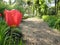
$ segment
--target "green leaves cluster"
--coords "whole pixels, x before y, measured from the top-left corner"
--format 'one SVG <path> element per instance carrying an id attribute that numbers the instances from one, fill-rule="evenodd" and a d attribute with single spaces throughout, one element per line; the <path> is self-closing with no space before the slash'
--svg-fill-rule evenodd
<path id="1" fill-rule="evenodd" d="M 35 11 L 39 13 L 39 15 L 41 15 L 48 13 L 47 12 L 48 5 L 47 7 L 45 0 L 34 0 L 33 4 L 35 9 L 33 10 L 37 10 Z"/>
<path id="2" fill-rule="evenodd" d="M 59 30 L 60 30 L 60 18 L 56 16 L 52 16 L 51 14 L 51 16 L 47 15 L 43 15 L 42 18 L 43 20 L 47 22 L 50 27 L 55 28 Z"/>
<path id="3" fill-rule="evenodd" d="M 6 24 L 4 20 L 2 22 L 0 19 L 0 45 L 3 45 L 4 43 L 5 35 L 7 31 L 9 28 Z"/>

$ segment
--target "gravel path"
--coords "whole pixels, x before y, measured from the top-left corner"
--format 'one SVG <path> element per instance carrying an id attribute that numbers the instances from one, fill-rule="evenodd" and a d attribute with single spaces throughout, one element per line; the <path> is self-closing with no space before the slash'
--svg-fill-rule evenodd
<path id="1" fill-rule="evenodd" d="M 42 19 L 33 18 L 29 18 L 25 20 L 23 20 L 23 21 L 20 25 L 21 29 L 22 27 L 22 32 L 24 36 L 23 40 L 25 41 L 26 45 L 60 45 L 60 32 L 59 32 L 55 30 L 50 28 Z"/>

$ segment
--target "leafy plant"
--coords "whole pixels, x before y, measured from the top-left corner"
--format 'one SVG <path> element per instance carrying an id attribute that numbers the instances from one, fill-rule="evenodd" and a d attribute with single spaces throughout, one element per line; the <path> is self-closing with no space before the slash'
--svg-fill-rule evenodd
<path id="1" fill-rule="evenodd" d="M 48 24 L 50 27 L 54 27 L 55 23 L 57 19 L 56 17 L 52 16 L 50 18 L 49 16 Z"/>
<path id="2" fill-rule="evenodd" d="M 5 37 L 6 32 L 8 29 L 9 28 L 6 24 L 4 20 L 2 21 L 0 21 L 0 45 L 3 45 Z"/>
<path id="3" fill-rule="evenodd" d="M 0 45 L 22 45 L 22 35 L 21 30 L 17 28 L 12 28 L 10 31 L 10 27 L 8 27 L 4 20 L 1 20 L 0 23 Z M 17 43 L 16 44 L 16 42 L 17 42 Z"/>
<path id="4" fill-rule="evenodd" d="M 43 20 L 47 22 L 50 27 L 54 27 L 55 23 L 57 19 L 58 18 L 54 16 L 50 16 L 46 15 L 48 16 L 44 15 L 46 16 L 42 16 Z"/>
<path id="5" fill-rule="evenodd" d="M 4 44 L 7 45 L 20 45 L 18 44 L 22 45 L 22 35 L 21 31 L 17 28 L 11 28 L 11 29 L 7 31 L 4 41 Z"/>
<path id="6" fill-rule="evenodd" d="M 55 23 L 54 27 L 60 30 L 60 18 L 58 19 L 57 20 Z"/>

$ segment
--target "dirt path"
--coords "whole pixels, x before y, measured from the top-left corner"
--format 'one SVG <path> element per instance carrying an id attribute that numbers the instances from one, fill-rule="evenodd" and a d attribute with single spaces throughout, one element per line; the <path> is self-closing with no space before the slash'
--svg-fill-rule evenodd
<path id="1" fill-rule="evenodd" d="M 29 18 L 25 20 L 21 23 L 20 27 L 22 28 L 22 33 L 24 34 L 24 38 L 26 45 L 60 45 L 60 33 L 57 31 L 50 28 L 49 27 L 42 19 L 30 18 Z"/>

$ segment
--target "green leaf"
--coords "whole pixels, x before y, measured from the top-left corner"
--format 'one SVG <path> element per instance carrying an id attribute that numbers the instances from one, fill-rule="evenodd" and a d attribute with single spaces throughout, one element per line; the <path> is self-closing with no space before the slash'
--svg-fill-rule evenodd
<path id="1" fill-rule="evenodd" d="M 19 45 L 23 45 L 22 39 L 21 38 Z"/>

